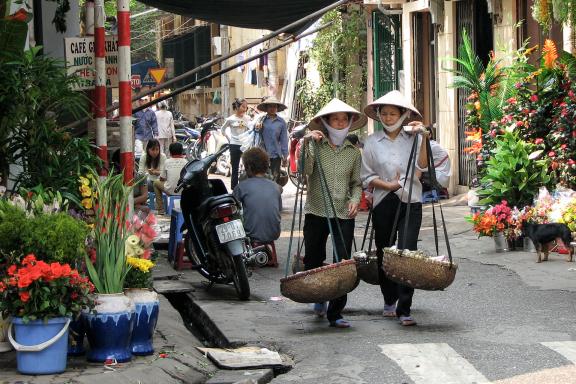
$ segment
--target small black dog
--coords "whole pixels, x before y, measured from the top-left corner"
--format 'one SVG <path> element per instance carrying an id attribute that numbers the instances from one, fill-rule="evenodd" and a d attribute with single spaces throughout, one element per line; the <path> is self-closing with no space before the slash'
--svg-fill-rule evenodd
<path id="1" fill-rule="evenodd" d="M 573 258 L 573 249 L 571 245 L 572 239 L 572 235 L 566 224 L 559 223 L 539 224 L 531 224 L 523 221 L 522 226 L 522 231 L 524 235 L 531 239 L 536 249 L 538 256 L 537 262 L 546 261 L 548 260 L 549 248 L 549 244 L 555 240 L 557 241 L 561 241 L 565 247 L 569 249 L 569 253 L 566 261 L 572 262 Z M 544 258 L 541 257 L 541 252 L 544 252 Z"/>

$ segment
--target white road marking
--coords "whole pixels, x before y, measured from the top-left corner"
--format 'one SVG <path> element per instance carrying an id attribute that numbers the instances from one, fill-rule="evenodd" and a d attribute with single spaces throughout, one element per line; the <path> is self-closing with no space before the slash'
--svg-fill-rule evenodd
<path id="1" fill-rule="evenodd" d="M 489 381 L 468 362 L 446 343 L 428 343 L 424 344 L 389 344 L 379 345 L 383 353 L 401 367 L 414 383 L 419 384 L 472 384 L 489 383 Z"/>
<path id="2" fill-rule="evenodd" d="M 576 364 L 576 341 L 560 341 L 558 342 L 542 342 L 541 344 L 551 349 L 560 354 L 568 360 L 575 364 Z"/>

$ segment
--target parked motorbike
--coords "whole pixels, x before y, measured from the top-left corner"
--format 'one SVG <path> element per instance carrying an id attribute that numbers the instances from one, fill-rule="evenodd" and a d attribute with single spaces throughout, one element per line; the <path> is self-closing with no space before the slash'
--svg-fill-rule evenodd
<path id="1" fill-rule="evenodd" d="M 176 191 L 182 190 L 181 207 L 187 232 L 185 236 L 185 250 L 195 269 L 203 276 L 214 283 L 225 284 L 233 283 L 240 300 L 248 300 L 250 295 L 250 289 L 246 265 L 260 265 L 267 256 L 260 248 L 252 248 L 250 242 L 245 233 L 241 218 L 240 204 L 234 196 L 229 194 L 222 180 L 218 179 L 208 179 L 208 169 L 228 148 L 227 143 L 216 152 L 201 159 L 193 159 L 182 170 Z"/>
<path id="2" fill-rule="evenodd" d="M 189 153 L 189 158 L 201 159 L 207 156 L 215 153 L 224 145 L 228 143 L 228 140 L 222 132 L 218 123 L 221 117 L 217 116 L 202 121 L 197 128 L 200 132 L 200 137 L 191 149 Z"/>
<path id="3" fill-rule="evenodd" d="M 303 138 L 306 133 L 307 124 L 301 124 L 293 127 L 289 134 L 289 145 L 288 168 L 288 175 L 291 182 L 296 186 L 300 185 L 301 188 L 305 188 L 304 178 L 299 174 L 298 169 L 298 161 L 300 157 L 300 150 L 303 142 Z"/>

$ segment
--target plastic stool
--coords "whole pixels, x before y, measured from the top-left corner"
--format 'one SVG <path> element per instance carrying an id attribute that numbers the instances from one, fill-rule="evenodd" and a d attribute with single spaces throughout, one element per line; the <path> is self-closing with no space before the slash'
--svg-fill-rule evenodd
<path id="1" fill-rule="evenodd" d="M 148 205 L 151 210 L 154 210 L 155 208 L 155 193 L 153 192 L 148 192 Z"/>
<path id="2" fill-rule="evenodd" d="M 438 200 L 438 195 L 435 189 L 430 191 L 427 191 L 422 193 L 422 203 L 426 203 L 437 202 Z"/>
<path id="3" fill-rule="evenodd" d="M 179 200 L 181 199 L 181 195 L 168 195 L 164 193 L 162 194 L 164 209 L 167 215 L 171 215 L 171 213 L 174 207 L 175 201 Z"/>
<path id="4" fill-rule="evenodd" d="M 168 249 L 168 262 L 176 267 L 178 265 L 177 248 L 179 243 L 182 242 L 182 235 L 181 228 L 184 222 L 182 213 L 180 209 L 173 209 L 171 215 L 170 227 Z"/>
<path id="5" fill-rule="evenodd" d="M 176 252 L 174 265 L 174 269 L 179 270 L 181 270 L 185 268 L 191 268 L 192 264 L 189 260 L 187 261 L 184 260 L 185 256 L 185 252 L 184 241 L 179 241 L 176 248 Z"/>

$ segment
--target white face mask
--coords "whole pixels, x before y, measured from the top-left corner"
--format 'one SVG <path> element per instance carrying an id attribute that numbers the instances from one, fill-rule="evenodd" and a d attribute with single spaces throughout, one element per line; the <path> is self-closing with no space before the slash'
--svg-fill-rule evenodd
<path id="1" fill-rule="evenodd" d="M 406 118 L 409 116 L 410 112 L 409 110 L 405 111 L 400 117 L 396 123 L 392 125 L 388 125 L 383 122 L 380 113 L 380 107 L 377 112 L 378 118 L 381 123 L 387 132 L 391 133 L 397 130 L 397 129 L 401 127 Z"/>
<path id="2" fill-rule="evenodd" d="M 324 118 L 320 118 L 325 128 L 327 129 L 330 140 L 334 145 L 338 146 L 342 145 L 347 136 L 352 123 L 350 119 L 348 126 L 343 129 L 337 129 L 333 128 L 326 122 Z"/>

